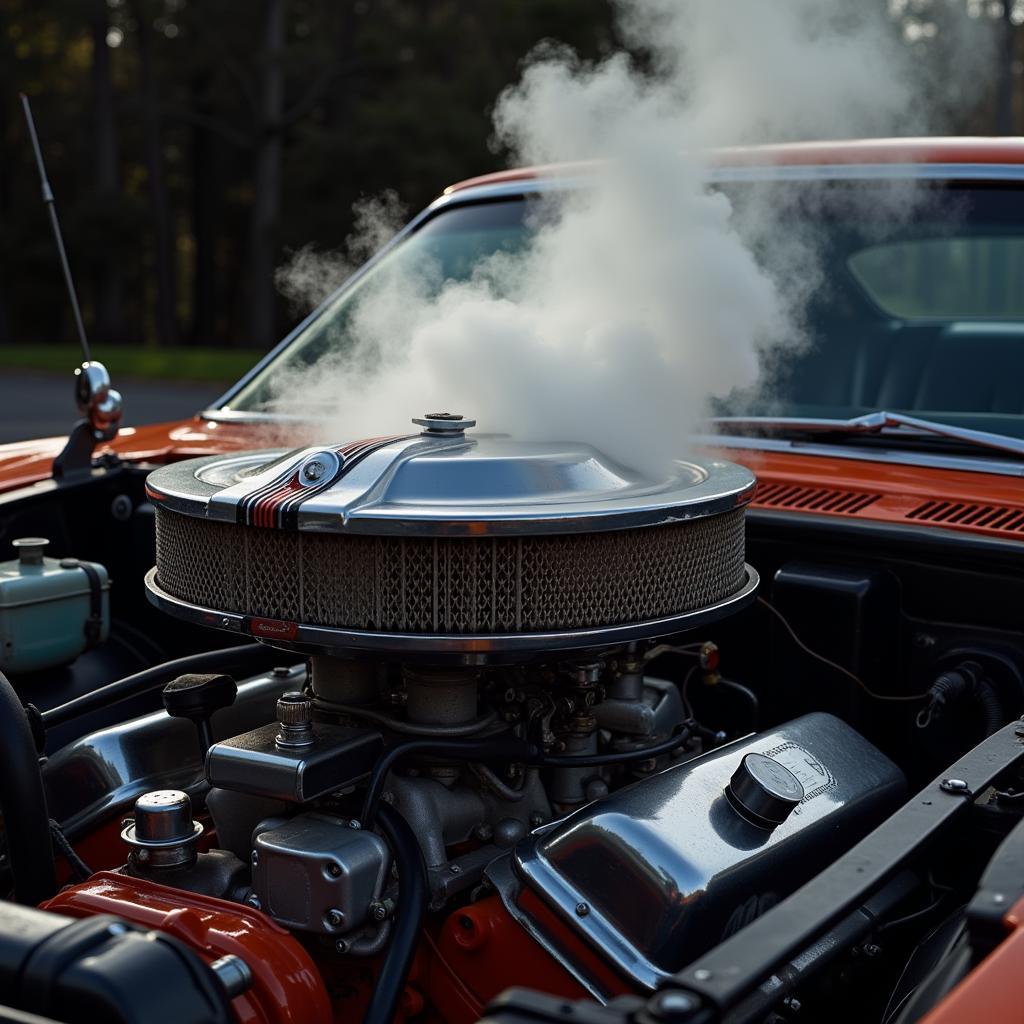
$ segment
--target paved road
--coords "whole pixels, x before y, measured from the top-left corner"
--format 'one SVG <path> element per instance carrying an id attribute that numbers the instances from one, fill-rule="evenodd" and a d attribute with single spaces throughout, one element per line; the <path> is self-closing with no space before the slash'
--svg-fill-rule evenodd
<path id="1" fill-rule="evenodd" d="M 0 368 L 0 443 L 49 436 L 66 435 L 76 417 L 72 373 L 65 376 L 13 371 Z M 124 426 L 136 426 L 188 417 L 215 399 L 226 390 L 227 384 L 203 384 L 165 383 L 149 380 L 116 380 L 115 384 L 124 396 Z"/>

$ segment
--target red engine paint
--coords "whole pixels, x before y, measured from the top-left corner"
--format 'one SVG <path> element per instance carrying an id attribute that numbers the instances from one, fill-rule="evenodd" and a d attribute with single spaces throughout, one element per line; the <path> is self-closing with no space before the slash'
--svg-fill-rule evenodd
<path id="1" fill-rule="evenodd" d="M 525 985 L 565 999 L 591 998 L 581 984 L 574 978 L 514 920 L 497 896 L 492 896 L 452 913 L 444 922 L 435 941 L 429 942 L 429 964 L 426 981 L 428 1000 L 450 1024 L 470 1024 L 478 1020 L 483 1006 L 508 987 Z M 527 890 L 520 898 L 530 914 L 572 962 L 576 963 L 609 995 L 625 994 L 631 990 L 592 949 Z"/>
<path id="2" fill-rule="evenodd" d="M 332 1019 L 331 1004 L 317 968 L 306 950 L 290 933 L 258 911 L 233 903 L 171 888 L 111 872 L 100 872 L 84 883 L 68 887 L 43 905 L 42 909 L 75 917 L 109 913 L 149 928 L 159 929 L 185 942 L 209 962 L 231 953 L 243 958 L 253 973 L 253 984 L 249 991 L 234 999 L 231 1006 L 241 1024 L 328 1024 Z"/>

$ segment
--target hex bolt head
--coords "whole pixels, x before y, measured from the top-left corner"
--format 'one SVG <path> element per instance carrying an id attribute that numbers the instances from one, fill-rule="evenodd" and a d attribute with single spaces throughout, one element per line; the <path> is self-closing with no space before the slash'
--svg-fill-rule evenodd
<path id="1" fill-rule="evenodd" d="M 379 901 L 373 901 L 370 905 L 371 916 L 377 921 L 384 921 L 388 915 L 388 909 L 385 904 Z"/>
<path id="2" fill-rule="evenodd" d="M 584 917 L 588 915 L 590 911 L 589 905 L 583 901 L 576 904 L 575 913 L 580 917 Z"/>
<path id="3" fill-rule="evenodd" d="M 325 916 L 325 920 L 330 927 L 340 927 L 344 921 L 344 915 L 340 910 L 332 908 L 328 910 Z"/>

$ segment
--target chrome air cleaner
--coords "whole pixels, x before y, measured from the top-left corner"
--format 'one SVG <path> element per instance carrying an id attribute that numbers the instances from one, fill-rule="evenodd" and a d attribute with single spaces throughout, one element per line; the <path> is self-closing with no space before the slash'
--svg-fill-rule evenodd
<path id="1" fill-rule="evenodd" d="M 479 659 L 605 646 L 676 632 L 730 612 L 752 598 L 758 577 L 744 562 L 744 507 L 754 492 L 754 476 L 745 468 L 715 460 L 681 460 L 660 478 L 623 467 L 587 444 L 525 443 L 505 436 L 467 433 L 476 423 L 453 414 L 431 414 L 415 421 L 421 432 L 287 452 L 267 451 L 203 458 L 162 467 L 150 475 L 146 488 L 156 508 L 157 562 L 145 580 L 152 602 L 178 617 L 263 638 L 280 646 L 317 652 L 384 650 L 397 654 L 452 655 Z"/>

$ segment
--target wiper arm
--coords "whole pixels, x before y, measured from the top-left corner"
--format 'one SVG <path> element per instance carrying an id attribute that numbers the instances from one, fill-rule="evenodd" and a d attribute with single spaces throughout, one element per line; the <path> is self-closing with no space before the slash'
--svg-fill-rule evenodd
<path id="1" fill-rule="evenodd" d="M 876 435 L 890 429 L 901 429 L 939 436 L 986 448 L 1024 456 L 1024 439 L 921 419 L 900 413 L 879 411 L 848 419 L 825 419 L 794 417 L 724 416 L 711 419 L 714 426 L 767 433 L 796 433 L 819 434 L 831 433 Z"/>

